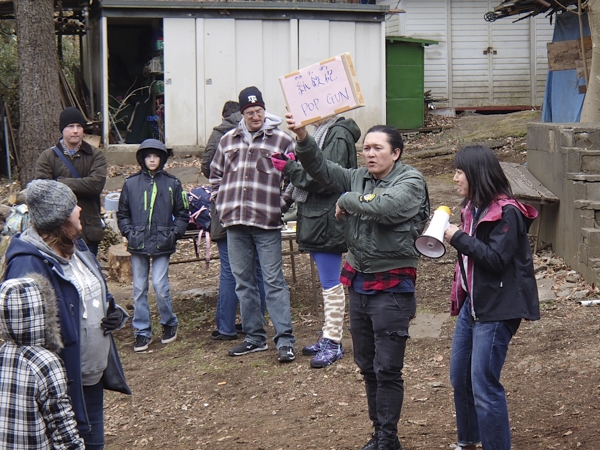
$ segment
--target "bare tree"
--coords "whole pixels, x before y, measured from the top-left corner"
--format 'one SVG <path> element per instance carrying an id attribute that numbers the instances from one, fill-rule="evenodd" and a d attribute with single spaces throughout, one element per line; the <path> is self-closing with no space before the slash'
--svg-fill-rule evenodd
<path id="1" fill-rule="evenodd" d="M 592 46 L 592 59 L 586 95 L 583 106 L 580 122 L 600 122 L 600 29 L 600 0 L 589 0 L 587 4 L 588 12 L 588 17 L 593 45 Z"/>
<path id="2" fill-rule="evenodd" d="M 19 63 L 19 114 L 20 118 L 19 137 L 20 158 L 19 177 L 22 187 L 33 177 L 34 165 L 40 153 L 56 141 L 58 136 L 58 121 L 61 109 L 60 103 L 58 61 L 54 28 L 54 0 L 14 0 L 17 31 Z"/>

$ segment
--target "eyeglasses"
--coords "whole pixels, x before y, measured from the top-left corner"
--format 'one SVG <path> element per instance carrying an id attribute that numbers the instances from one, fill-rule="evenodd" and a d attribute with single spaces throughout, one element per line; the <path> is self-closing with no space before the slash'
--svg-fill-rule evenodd
<path id="1" fill-rule="evenodd" d="M 264 109 L 258 109 L 260 110 L 252 111 L 245 111 L 243 114 L 245 117 L 250 118 L 257 116 L 259 117 L 263 115 L 265 111 Z"/>

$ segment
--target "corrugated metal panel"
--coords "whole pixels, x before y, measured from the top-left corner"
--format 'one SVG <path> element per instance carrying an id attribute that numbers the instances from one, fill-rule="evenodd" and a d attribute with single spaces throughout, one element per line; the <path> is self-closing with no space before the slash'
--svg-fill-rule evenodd
<path id="1" fill-rule="evenodd" d="M 169 148 L 175 145 L 184 146 L 191 146 L 198 145 L 197 131 L 196 74 L 196 19 L 163 19 L 163 33 L 165 45 L 164 54 L 165 112 L 165 143 Z"/>
<path id="2" fill-rule="evenodd" d="M 382 25 L 350 22 L 329 22 L 329 27 L 324 27 L 322 21 L 299 20 L 299 67 L 304 67 L 314 63 L 345 52 L 350 52 L 357 73 L 357 77 L 366 103 L 366 107 L 344 113 L 345 117 L 355 119 L 362 131 L 373 125 L 383 123 L 385 119 L 385 45 L 383 41 Z"/>
<path id="3" fill-rule="evenodd" d="M 383 23 L 363 23 L 317 20 L 165 19 L 165 79 L 171 78 L 173 84 L 165 86 L 167 142 L 169 146 L 190 145 L 192 132 L 194 144 L 204 145 L 213 127 L 219 123 L 223 103 L 228 100 L 236 100 L 240 90 L 254 84 L 263 92 L 268 112 L 283 117 L 285 113 L 285 101 L 278 80 L 280 76 L 311 64 L 345 52 L 351 53 L 367 106 L 344 115 L 354 118 L 362 130 L 385 121 L 385 64 Z"/>

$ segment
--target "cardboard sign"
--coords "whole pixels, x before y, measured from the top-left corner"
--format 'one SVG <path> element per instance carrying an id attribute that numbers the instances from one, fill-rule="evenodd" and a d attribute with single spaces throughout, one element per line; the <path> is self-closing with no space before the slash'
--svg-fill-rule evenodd
<path id="1" fill-rule="evenodd" d="M 357 81 L 353 64 L 349 52 L 309 66 L 279 78 L 288 109 L 292 114 L 296 122 L 304 126 L 318 121 L 324 118 L 353 109 L 364 106 L 364 100 Z"/>

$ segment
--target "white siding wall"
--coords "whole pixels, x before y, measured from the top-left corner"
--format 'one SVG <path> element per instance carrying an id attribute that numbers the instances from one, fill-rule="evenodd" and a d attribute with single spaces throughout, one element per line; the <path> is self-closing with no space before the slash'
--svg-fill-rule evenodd
<path id="1" fill-rule="evenodd" d="M 439 44 L 425 47 L 425 90 L 431 90 L 434 96 L 449 98 L 451 107 L 529 105 L 541 106 L 543 100 L 547 68 L 546 43 L 552 40 L 552 25 L 542 16 L 513 23 L 513 19 L 502 19 L 492 24 L 485 22 L 483 18 L 484 14 L 498 4 L 497 0 L 388 0 L 380 0 L 378 4 L 386 4 L 395 9 L 404 9 L 406 13 L 390 15 L 386 23 L 386 34 L 437 40 Z M 483 51 L 489 47 L 498 53 L 485 55 Z"/>
<path id="2" fill-rule="evenodd" d="M 548 70 L 547 47 L 547 43 L 552 41 L 554 27 L 554 23 L 550 23 L 550 19 L 545 17 L 542 15 L 538 15 L 534 20 L 535 27 L 536 31 L 535 36 L 535 75 L 536 85 L 535 96 L 535 106 L 541 106 L 543 103 Z"/>
<path id="3" fill-rule="evenodd" d="M 438 41 L 438 45 L 425 46 L 425 76 L 424 85 L 425 91 L 430 90 L 435 98 L 448 98 L 449 94 L 448 60 L 449 56 L 447 43 L 448 31 L 448 6 L 446 0 L 434 0 L 430 1 L 416 0 L 401 0 L 398 4 L 398 0 L 384 0 L 377 3 L 386 4 L 395 9 L 403 9 L 407 12 L 389 15 L 386 21 L 386 36 L 404 36 Z"/>

